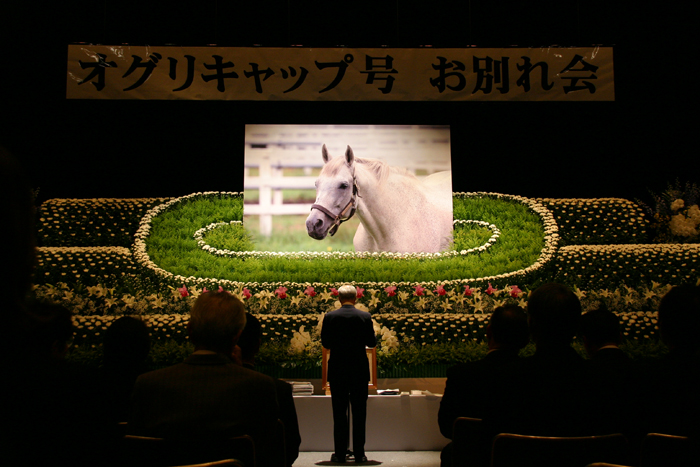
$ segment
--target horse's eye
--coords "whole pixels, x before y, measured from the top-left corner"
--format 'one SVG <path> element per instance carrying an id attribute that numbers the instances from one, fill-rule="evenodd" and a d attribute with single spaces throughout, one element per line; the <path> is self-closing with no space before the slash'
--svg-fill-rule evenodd
<path id="1" fill-rule="evenodd" d="M 346 182 L 342 182 L 340 185 L 340 188 L 343 189 L 347 189 L 349 186 L 350 185 Z"/>

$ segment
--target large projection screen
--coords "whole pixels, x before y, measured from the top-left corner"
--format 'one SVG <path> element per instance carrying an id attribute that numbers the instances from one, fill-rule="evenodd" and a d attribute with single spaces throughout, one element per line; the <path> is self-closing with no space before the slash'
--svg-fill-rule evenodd
<path id="1" fill-rule="evenodd" d="M 306 222 L 317 198 L 315 183 L 323 178 L 322 170 L 325 164 L 322 154 L 324 144 L 331 158 L 345 158 L 349 146 L 357 162 L 361 159 L 379 160 L 391 167 L 392 173 L 415 178 L 415 183 L 422 186 L 442 175 L 451 175 L 450 129 L 447 125 L 290 125 L 246 124 L 244 187 L 245 191 L 244 224 L 253 237 L 257 251 L 356 251 L 352 241 L 360 224 L 360 216 L 356 215 L 340 225 L 333 236 L 327 235 L 321 240 L 311 237 Z M 452 215 L 451 179 L 442 178 L 439 196 L 427 191 L 429 197 L 438 196 L 441 209 L 449 209 L 450 227 Z M 379 206 L 383 200 L 369 198 L 369 189 L 359 191 L 359 197 L 366 206 Z M 395 206 L 395 211 L 405 214 L 415 203 L 386 199 Z M 338 214 L 343 209 L 327 206 L 331 214 Z M 369 177 L 365 174 L 358 184 L 369 183 Z M 429 223 L 433 214 L 427 214 L 424 222 Z M 417 229 L 426 223 L 413 221 Z M 410 199 L 412 191 L 407 191 L 405 197 Z M 392 221 L 399 226 L 402 218 Z M 438 208 L 430 208 L 434 213 Z M 318 213 L 317 217 L 327 215 Z"/>

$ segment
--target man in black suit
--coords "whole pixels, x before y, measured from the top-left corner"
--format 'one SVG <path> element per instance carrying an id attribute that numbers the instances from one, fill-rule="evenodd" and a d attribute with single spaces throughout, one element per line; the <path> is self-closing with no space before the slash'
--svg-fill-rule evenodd
<path id="1" fill-rule="evenodd" d="M 356 462 L 367 462 L 364 449 L 365 439 L 366 407 L 368 398 L 369 364 L 366 354 L 366 347 L 376 347 L 376 339 L 370 314 L 355 308 L 356 298 L 356 287 L 349 285 L 344 285 L 338 289 L 341 307 L 324 315 L 321 337 L 323 347 L 330 350 L 327 379 L 331 387 L 331 392 L 334 422 L 334 437 L 335 451 L 330 461 L 342 463 L 346 460 L 349 433 L 348 426 L 348 402 L 352 410 L 353 432 L 353 449 Z"/>
<path id="2" fill-rule="evenodd" d="M 478 361 L 459 364 L 448 369 L 446 385 L 438 414 L 438 421 L 441 433 L 447 438 L 452 439 L 454 422 L 459 417 L 483 418 L 484 414 L 484 388 L 492 387 L 494 380 L 501 372 L 508 371 L 509 366 L 518 360 L 518 352 L 529 342 L 529 335 L 526 315 L 523 309 L 516 305 L 507 305 L 495 309 L 486 330 L 486 335 L 488 342 L 488 353 L 484 358 Z M 488 465 L 490 440 L 485 437 L 469 440 L 474 461 L 478 465 Z M 451 465 L 452 450 L 453 446 L 451 442 L 441 452 L 441 466 Z"/>
<path id="3" fill-rule="evenodd" d="M 244 434 L 254 438 L 259 465 L 270 465 L 272 452 L 276 448 L 270 445 L 278 415 L 275 386 L 272 378 L 234 363 L 232 359 L 235 344 L 246 322 L 244 304 L 234 296 L 225 292 L 206 292 L 198 297 L 192 309 L 188 326 L 189 335 L 196 351 L 181 364 L 143 374 L 137 379 L 132 396 L 128 426 L 130 434 L 164 438 L 172 441 L 180 456 L 176 461 L 181 464 L 213 461 L 214 449 L 205 451 L 204 446 L 224 445 L 226 438 Z"/>

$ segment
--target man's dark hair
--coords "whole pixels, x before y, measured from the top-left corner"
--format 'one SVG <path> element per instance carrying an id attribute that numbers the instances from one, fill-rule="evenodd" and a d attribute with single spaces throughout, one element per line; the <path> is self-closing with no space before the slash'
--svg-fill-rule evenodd
<path id="1" fill-rule="evenodd" d="M 105 332 L 103 343 L 103 358 L 106 365 L 117 365 L 122 366 L 143 364 L 147 357 L 150 349 L 150 344 L 149 329 L 143 320 L 132 316 L 123 316 L 114 321 Z"/>
<path id="2" fill-rule="evenodd" d="M 246 321 L 245 306 L 239 299 L 227 292 L 212 292 L 204 292 L 197 298 L 190 313 L 189 330 L 190 339 L 195 346 L 204 349 L 228 354 L 232 352 L 235 344 L 235 339 L 245 326 Z"/>
<path id="3" fill-rule="evenodd" d="M 255 316 L 247 312 L 246 313 L 246 324 L 238 340 L 237 344 L 241 350 L 243 361 L 252 359 L 258 352 L 261 344 L 261 323 Z"/>
<path id="4" fill-rule="evenodd" d="M 688 284 L 674 287 L 660 300 L 658 315 L 658 324 L 662 339 L 671 347 L 689 349 L 696 349 L 700 344 L 697 338 L 697 331 L 700 326 L 700 287 Z"/>
<path id="5" fill-rule="evenodd" d="M 618 316 L 614 313 L 608 310 L 604 304 L 600 304 L 599 308 L 586 312 L 581 318 L 581 334 L 589 343 L 593 348 L 597 349 L 607 344 L 620 344 L 620 325 Z"/>
<path id="6" fill-rule="evenodd" d="M 69 342 L 74 332 L 74 327 L 70 310 L 63 306 L 51 303 L 41 302 L 35 302 L 29 308 L 27 313 L 28 329 L 28 336 L 27 343 L 29 352 L 35 354 L 41 358 L 47 358 L 51 357 L 54 350 L 58 350 L 65 347 Z"/>
<path id="7" fill-rule="evenodd" d="M 577 332 L 582 311 L 579 299 L 568 287 L 555 283 L 549 283 L 539 287 L 531 293 L 528 303 L 528 310 L 530 331 L 536 343 L 540 344 L 569 345 Z"/>
<path id="8" fill-rule="evenodd" d="M 526 313 L 520 306 L 514 305 L 506 305 L 501 307 L 497 307 L 492 314 L 490 321 L 490 325 L 492 337 L 502 348 L 519 350 L 529 343 L 529 333 Z"/>

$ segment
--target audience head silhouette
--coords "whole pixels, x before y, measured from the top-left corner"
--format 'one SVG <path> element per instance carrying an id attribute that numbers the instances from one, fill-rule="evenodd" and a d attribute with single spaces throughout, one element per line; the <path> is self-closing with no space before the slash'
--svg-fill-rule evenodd
<path id="1" fill-rule="evenodd" d="M 241 352 L 241 359 L 244 366 L 254 366 L 255 357 L 259 351 L 261 344 L 262 334 L 260 321 L 253 315 L 247 312 L 246 313 L 246 324 L 238 339 L 237 344 Z"/>
<path id="2" fill-rule="evenodd" d="M 700 287 L 692 285 L 681 285 L 671 289 L 661 300 L 658 313 L 658 322 L 661 338 L 671 350 L 695 351 L 700 347 L 697 337 L 697 332 L 700 327 Z"/>
<path id="3" fill-rule="evenodd" d="M 551 283 L 540 286 L 532 293 L 528 301 L 528 311 L 530 332 L 534 341 L 538 347 L 545 346 L 568 346 L 572 341 L 577 331 L 582 311 L 579 299 L 570 289 L 563 285 L 555 283 Z"/>
<path id="4" fill-rule="evenodd" d="M 103 344 L 103 356 L 105 365 L 111 366 L 130 367 L 138 367 L 144 363 L 148 355 L 150 348 L 150 340 L 148 328 L 144 321 L 138 318 L 130 316 L 125 316 L 119 318 L 112 323 L 105 333 Z"/>
<path id="5" fill-rule="evenodd" d="M 349 303 L 355 304 L 357 296 L 357 291 L 355 287 L 351 285 L 342 285 L 338 290 L 340 304 Z"/>
<path id="6" fill-rule="evenodd" d="M 54 304 L 37 302 L 32 304 L 27 314 L 28 319 L 27 346 L 27 351 L 39 361 L 62 361 L 67 352 L 69 342 L 73 334 L 74 330 L 71 313 L 66 307 Z"/>
<path id="7" fill-rule="evenodd" d="M 195 302 L 192 308 L 188 328 L 190 339 L 197 350 L 209 350 L 229 356 L 233 354 L 233 350 L 239 336 L 246 324 L 245 308 L 242 302 L 235 296 L 225 292 L 207 292 L 200 295 Z"/>
<path id="8" fill-rule="evenodd" d="M 486 333 L 490 349 L 518 350 L 524 347 L 529 341 L 529 333 L 526 313 L 520 306 L 514 305 L 505 305 L 507 306 L 497 307 L 492 314 Z"/>
<path id="9" fill-rule="evenodd" d="M 594 355 L 601 347 L 613 345 L 616 346 L 620 344 L 621 340 L 621 335 L 619 319 L 616 314 L 608 310 L 604 304 L 599 307 L 584 314 L 581 318 L 581 333 L 586 351 L 590 356 Z"/>

